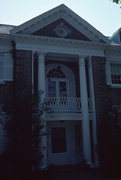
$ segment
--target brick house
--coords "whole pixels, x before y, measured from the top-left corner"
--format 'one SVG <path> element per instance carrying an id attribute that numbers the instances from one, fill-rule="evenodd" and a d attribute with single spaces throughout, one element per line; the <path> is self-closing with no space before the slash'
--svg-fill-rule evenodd
<path id="1" fill-rule="evenodd" d="M 4 112 L 4 105 L 12 102 L 12 93 L 19 90 L 19 88 L 32 89 L 33 87 L 39 90 L 43 90 L 42 100 L 46 99 L 49 103 L 49 107 L 53 110 L 53 116 L 46 112 L 44 115 L 45 124 L 48 135 L 43 137 L 41 145 L 47 148 L 39 150 L 44 152 L 44 157 L 41 163 L 41 167 L 46 167 L 52 164 L 59 165 L 68 165 L 80 164 L 84 158 L 89 165 L 98 167 L 100 163 L 100 157 L 97 148 L 100 141 L 99 135 L 101 131 L 100 129 L 100 125 L 109 105 L 109 98 L 111 101 L 112 105 L 118 105 L 121 100 L 121 28 L 112 37 L 108 38 L 106 37 L 84 20 L 63 4 L 18 26 L 4 25 L 0 25 L 0 103 L 1 111 Z M 0 154 L 4 149 L 4 132 L 1 127 L 0 132 Z"/>

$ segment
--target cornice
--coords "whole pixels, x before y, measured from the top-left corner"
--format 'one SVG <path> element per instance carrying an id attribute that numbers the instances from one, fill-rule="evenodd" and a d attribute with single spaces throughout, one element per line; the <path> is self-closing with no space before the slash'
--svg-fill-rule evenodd
<path id="1" fill-rule="evenodd" d="M 0 40 L 3 41 L 11 41 L 12 36 L 10 35 L 4 34 L 0 34 Z"/>
<path id="2" fill-rule="evenodd" d="M 107 48 L 105 50 L 105 54 L 108 55 L 116 55 L 121 56 L 121 45 L 111 45 L 107 46 Z"/>
<path id="3" fill-rule="evenodd" d="M 27 22 L 26 22 L 19 26 L 11 30 L 11 34 L 21 33 L 22 34 L 31 34 L 36 31 L 44 27 L 60 18 L 62 18 L 72 25 L 73 26 L 79 31 L 89 38 L 90 40 L 99 42 L 101 40 L 109 44 L 110 42 L 107 38 L 92 26 L 87 22 L 70 9 L 64 5 L 63 4 L 46 12 L 34 18 Z"/>
<path id="4" fill-rule="evenodd" d="M 87 47 L 91 48 L 100 49 L 104 50 L 108 45 L 104 43 L 92 42 L 88 41 L 84 41 L 71 39 L 59 38 L 51 37 L 43 36 L 27 35 L 22 35 L 16 34 L 15 36 L 14 34 L 14 39 L 19 42 L 30 42 L 28 41 L 35 42 L 40 42 L 45 45 L 45 44 L 48 45 L 55 45 L 66 46 L 71 47 L 73 46 L 74 48 L 79 47 Z"/>

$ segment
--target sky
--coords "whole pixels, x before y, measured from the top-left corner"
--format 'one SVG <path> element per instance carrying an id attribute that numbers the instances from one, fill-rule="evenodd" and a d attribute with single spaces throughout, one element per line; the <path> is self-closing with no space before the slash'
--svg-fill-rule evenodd
<path id="1" fill-rule="evenodd" d="M 116 3 L 111 2 L 111 0 L 2 0 L 0 4 L 1 4 L 0 17 L 0 24 L 19 25 L 43 13 L 61 4 L 65 4 L 67 6 L 82 18 L 84 19 L 99 31 L 106 36 L 111 36 L 114 32 L 120 28 L 121 28 L 121 10 L 120 5 L 114 4 Z"/>

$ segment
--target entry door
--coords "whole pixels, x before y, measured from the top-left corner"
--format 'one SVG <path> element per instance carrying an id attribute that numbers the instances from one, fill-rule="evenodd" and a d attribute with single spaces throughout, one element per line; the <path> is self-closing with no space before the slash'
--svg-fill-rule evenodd
<path id="1" fill-rule="evenodd" d="M 69 139 L 69 132 L 67 127 L 51 127 L 50 130 L 49 142 L 48 155 L 48 164 L 51 165 L 49 164 L 59 165 L 63 165 L 70 164 L 71 156 L 70 157 L 71 153 L 71 149 Z"/>

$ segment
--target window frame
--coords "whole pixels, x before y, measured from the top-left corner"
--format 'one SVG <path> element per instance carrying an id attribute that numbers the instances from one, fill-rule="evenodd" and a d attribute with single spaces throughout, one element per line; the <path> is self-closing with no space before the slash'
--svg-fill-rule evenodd
<path id="1" fill-rule="evenodd" d="M 109 85 L 113 88 L 121 88 L 121 84 L 116 84 L 112 83 L 112 79 L 111 75 L 112 77 L 111 68 L 112 63 L 113 64 L 117 64 L 121 65 L 121 61 L 117 60 L 119 61 L 106 60 L 106 69 L 105 67 L 106 71 L 106 79 L 107 85 Z"/>
<path id="2" fill-rule="evenodd" d="M 4 77 L 5 73 L 4 75 L 5 70 L 5 66 L 4 62 L 5 56 L 4 54 L 0 52 L 0 56 L 4 57 L 3 58 L 2 60 L 0 57 L 0 61 L 2 61 L 2 69 L 3 67 L 2 72 L 2 77 L 0 79 L 0 84 L 3 84 L 4 82 Z"/>

